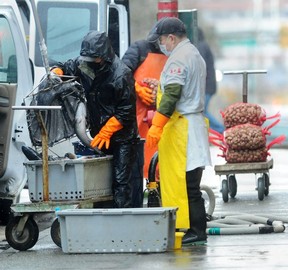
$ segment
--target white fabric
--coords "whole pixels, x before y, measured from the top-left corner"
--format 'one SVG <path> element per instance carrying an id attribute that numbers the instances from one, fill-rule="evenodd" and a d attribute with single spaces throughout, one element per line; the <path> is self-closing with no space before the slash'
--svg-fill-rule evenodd
<path id="1" fill-rule="evenodd" d="M 208 138 L 208 130 L 203 113 L 198 113 L 196 114 L 188 114 L 184 116 L 188 119 L 189 124 L 188 131 L 188 139 L 187 154 L 187 158 L 186 171 L 189 171 L 199 167 L 211 166 L 210 148 Z"/>

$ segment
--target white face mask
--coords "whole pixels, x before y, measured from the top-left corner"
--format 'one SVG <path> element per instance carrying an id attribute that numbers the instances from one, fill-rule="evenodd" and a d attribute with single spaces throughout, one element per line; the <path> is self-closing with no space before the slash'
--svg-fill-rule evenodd
<path id="1" fill-rule="evenodd" d="M 171 55 L 171 51 L 168 51 L 167 49 L 167 45 L 168 35 L 166 38 L 165 44 L 161 44 L 160 39 L 159 40 L 158 45 L 159 43 L 159 47 L 161 51 L 161 52 L 167 56 L 170 56 Z"/>
<path id="2" fill-rule="evenodd" d="M 166 47 L 166 45 L 159 44 L 159 49 L 160 47 L 161 52 L 167 56 L 170 56 L 171 55 L 171 51 L 168 51 Z"/>

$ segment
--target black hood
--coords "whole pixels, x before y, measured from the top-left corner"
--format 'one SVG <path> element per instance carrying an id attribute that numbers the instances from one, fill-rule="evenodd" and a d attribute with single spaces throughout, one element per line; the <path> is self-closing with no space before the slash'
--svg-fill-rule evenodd
<path id="1" fill-rule="evenodd" d="M 113 60 L 115 56 L 115 54 L 110 42 L 109 38 L 107 37 L 105 32 L 94 31 L 90 31 L 83 39 L 81 46 L 80 55 L 81 56 L 86 59 L 81 60 L 88 61 L 90 60 L 86 60 L 90 58 L 98 58 L 98 57 L 104 60 L 105 62 L 112 63 Z"/>

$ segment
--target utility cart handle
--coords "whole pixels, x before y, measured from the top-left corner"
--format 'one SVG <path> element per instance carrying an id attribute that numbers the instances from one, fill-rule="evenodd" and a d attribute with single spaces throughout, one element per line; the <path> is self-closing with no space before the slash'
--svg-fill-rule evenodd
<path id="1" fill-rule="evenodd" d="M 37 111 L 35 112 L 37 116 L 39 125 L 41 130 L 42 148 L 42 159 L 43 165 L 42 169 L 43 185 L 43 201 L 47 202 L 48 200 L 49 202 L 49 187 L 48 166 L 48 136 L 46 128 L 42 117 L 40 111 L 45 110 L 59 110 L 63 107 L 59 106 L 12 106 L 13 111 L 14 110 L 33 110 Z"/>
<path id="2" fill-rule="evenodd" d="M 242 92 L 243 98 L 243 102 L 246 103 L 248 102 L 248 74 L 262 74 L 267 73 L 267 70 L 237 70 L 235 71 L 224 71 L 223 74 L 225 75 L 229 75 L 242 74 L 243 76 L 243 88 Z"/>

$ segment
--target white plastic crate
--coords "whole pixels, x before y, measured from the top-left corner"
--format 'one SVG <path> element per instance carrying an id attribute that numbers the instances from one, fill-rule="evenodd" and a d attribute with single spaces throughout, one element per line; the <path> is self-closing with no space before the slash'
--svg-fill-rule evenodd
<path id="1" fill-rule="evenodd" d="M 65 159 L 48 162 L 49 196 L 49 200 L 54 201 L 81 200 L 103 196 L 108 196 L 112 195 L 112 156 L 105 156 L 107 157 L 102 157 L 82 159 Z M 36 161 L 29 161 L 24 164 L 27 171 L 29 194 L 30 200 L 33 202 L 43 201 L 43 188 L 42 163 L 41 159 Z"/>
<path id="2" fill-rule="evenodd" d="M 131 208 L 109 209 L 73 209 L 58 211 L 57 214 L 60 224 L 61 242 L 63 252 L 68 253 L 142 253 L 163 252 L 174 249 L 176 213 L 177 208 L 168 208 L 157 207 L 153 208 Z"/>

